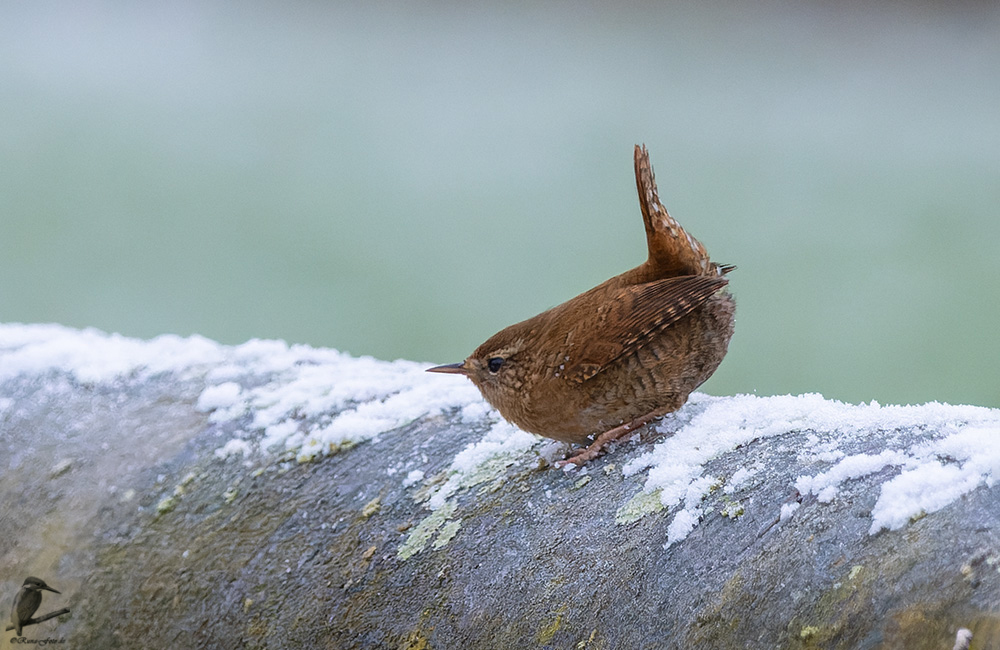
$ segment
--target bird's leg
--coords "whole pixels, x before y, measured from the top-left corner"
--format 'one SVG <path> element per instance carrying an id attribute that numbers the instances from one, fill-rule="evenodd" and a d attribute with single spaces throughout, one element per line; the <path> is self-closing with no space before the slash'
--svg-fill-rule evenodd
<path id="1" fill-rule="evenodd" d="M 571 463 L 580 466 L 600 455 L 605 446 L 622 438 L 653 420 L 673 411 L 678 407 L 672 406 L 662 407 L 636 419 L 613 428 L 599 435 L 591 445 L 580 450 L 574 455 L 564 460 L 555 463 L 556 467 L 562 468 Z"/>

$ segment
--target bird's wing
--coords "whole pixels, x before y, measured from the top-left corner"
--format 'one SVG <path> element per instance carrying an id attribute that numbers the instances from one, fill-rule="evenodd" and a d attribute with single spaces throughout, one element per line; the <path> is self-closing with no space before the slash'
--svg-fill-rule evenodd
<path id="1" fill-rule="evenodd" d="M 590 317 L 579 320 L 568 338 L 573 341 L 563 373 L 567 379 L 579 382 L 589 379 L 619 358 L 636 350 L 652 337 L 688 314 L 729 283 L 722 276 L 690 275 L 670 278 L 621 288 L 615 298 L 604 303 Z"/>

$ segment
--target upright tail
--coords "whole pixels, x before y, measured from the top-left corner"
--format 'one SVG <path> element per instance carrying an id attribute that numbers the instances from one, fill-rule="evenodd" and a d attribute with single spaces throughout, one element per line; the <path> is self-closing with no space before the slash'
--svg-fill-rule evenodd
<path id="1" fill-rule="evenodd" d="M 712 263 L 704 246 L 696 239 L 685 231 L 681 225 L 671 217 L 659 199 L 654 175 L 645 146 L 636 145 L 634 155 L 635 173 L 640 205 L 647 236 L 648 258 L 646 265 L 651 276 L 662 278 L 689 275 L 718 275 L 732 269 Z"/>

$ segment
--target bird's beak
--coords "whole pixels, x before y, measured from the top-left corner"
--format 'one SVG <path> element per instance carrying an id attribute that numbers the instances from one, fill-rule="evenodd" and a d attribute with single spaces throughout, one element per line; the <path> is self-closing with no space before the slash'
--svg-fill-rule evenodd
<path id="1" fill-rule="evenodd" d="M 54 593 L 60 594 L 61 592 L 58 591 L 46 585 L 44 585 L 40 587 Z"/>
<path id="2" fill-rule="evenodd" d="M 427 369 L 427 372 L 433 372 L 455 374 L 467 374 L 467 369 L 464 362 L 450 364 L 437 366 Z"/>

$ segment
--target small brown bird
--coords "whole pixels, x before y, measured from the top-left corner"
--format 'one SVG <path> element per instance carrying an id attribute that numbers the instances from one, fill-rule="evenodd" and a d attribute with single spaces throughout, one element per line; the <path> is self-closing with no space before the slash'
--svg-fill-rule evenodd
<path id="1" fill-rule="evenodd" d="M 430 372 L 465 374 L 504 418 L 526 431 L 563 441 L 592 444 L 566 461 L 580 465 L 597 456 L 605 445 L 654 419 L 681 408 L 691 392 L 708 379 L 722 361 L 734 329 L 735 302 L 725 288 L 729 281 L 723 276 L 736 267 L 711 262 L 705 248 L 676 222 L 660 202 L 646 148 L 636 145 L 634 157 L 636 181 L 648 245 L 648 258 L 644 263 L 534 317 L 505 328 L 480 345 L 464 362 L 429 368 Z"/>

